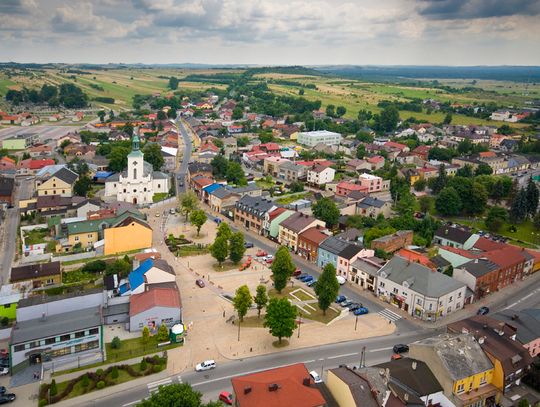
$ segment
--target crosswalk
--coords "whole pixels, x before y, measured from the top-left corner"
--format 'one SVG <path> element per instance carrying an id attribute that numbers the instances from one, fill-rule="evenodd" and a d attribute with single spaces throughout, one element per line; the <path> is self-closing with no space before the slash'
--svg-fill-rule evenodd
<path id="1" fill-rule="evenodd" d="M 158 391 L 160 386 L 165 386 L 169 385 L 173 383 L 173 377 L 169 377 L 164 379 L 150 383 L 147 384 L 148 390 L 151 395 L 154 391 Z M 183 384 L 182 378 L 179 374 L 177 378 L 179 384 Z"/>
<path id="2" fill-rule="evenodd" d="M 394 322 L 402 318 L 400 315 L 388 309 L 384 309 L 381 311 L 377 313 L 387 320 Z"/>

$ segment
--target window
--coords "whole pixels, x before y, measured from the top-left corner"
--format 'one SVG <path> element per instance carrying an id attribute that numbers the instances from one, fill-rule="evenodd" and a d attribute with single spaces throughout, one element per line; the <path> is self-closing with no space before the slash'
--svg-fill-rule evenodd
<path id="1" fill-rule="evenodd" d="M 162 185 L 158 184 L 158 188 L 161 188 L 161 186 Z"/>
<path id="2" fill-rule="evenodd" d="M 80 338 L 85 336 L 85 331 L 80 331 L 75 333 L 75 338 Z"/>
<path id="3" fill-rule="evenodd" d="M 422 305 L 422 299 L 418 298 L 416 302 L 417 304 L 418 305 Z"/>
<path id="4" fill-rule="evenodd" d="M 457 297 L 460 298 L 461 298 L 462 294 L 463 293 L 459 292 Z"/>
<path id="5" fill-rule="evenodd" d="M 464 385 L 465 384 L 462 383 L 458 384 L 457 391 L 457 393 L 462 393 L 464 390 Z"/>
<path id="6" fill-rule="evenodd" d="M 65 190 L 62 190 L 62 193 L 65 193 Z"/>
<path id="7" fill-rule="evenodd" d="M 449 302 L 452 302 L 453 300 L 453 296 L 450 296 L 449 298 Z"/>
<path id="8" fill-rule="evenodd" d="M 14 347 L 14 351 L 17 352 L 23 351 L 25 349 L 25 345 L 23 344 L 19 344 L 21 345 L 15 345 Z"/>
<path id="9" fill-rule="evenodd" d="M 480 380 L 480 384 L 482 385 L 487 383 L 486 376 L 486 374 L 484 373 Z"/>
<path id="10" fill-rule="evenodd" d="M 86 343 L 80 344 L 75 345 L 75 353 L 80 352 L 81 352 L 99 347 L 99 341 L 97 340 L 89 342 Z"/>
<path id="11" fill-rule="evenodd" d="M 123 192 L 126 193 L 126 189 L 124 187 Z"/>
<path id="12" fill-rule="evenodd" d="M 79 241 L 79 236 L 75 236 L 74 239 L 75 241 Z"/>
<path id="13" fill-rule="evenodd" d="M 397 288 L 393 288 L 393 292 L 394 294 L 398 294 L 398 289 Z"/>
<path id="14" fill-rule="evenodd" d="M 60 341 L 67 341 L 71 339 L 71 334 L 65 334 L 67 335 L 63 335 L 60 337 Z"/>
<path id="15" fill-rule="evenodd" d="M 44 191 L 44 195 L 47 195 L 49 193 L 46 191 Z"/>
<path id="16" fill-rule="evenodd" d="M 133 178 L 136 179 L 137 179 L 137 170 L 135 167 L 133 170 Z"/>
<path id="17" fill-rule="evenodd" d="M 30 343 L 29 346 L 31 348 L 36 348 L 40 346 L 39 343 L 39 341 L 34 341 Z"/>
<path id="18" fill-rule="evenodd" d="M 99 332 L 99 328 L 94 328 L 90 330 L 89 333 L 91 335 L 98 334 Z"/>
<path id="19" fill-rule="evenodd" d="M 53 185 L 54 189 L 56 186 L 56 184 L 54 182 Z"/>
<path id="20" fill-rule="evenodd" d="M 46 346 L 47 345 L 54 344 L 56 340 L 56 338 L 54 337 L 50 338 L 47 338 L 45 341 Z"/>
<path id="21" fill-rule="evenodd" d="M 94 236 L 92 234 L 88 234 L 87 236 L 88 238 L 92 238 Z"/>

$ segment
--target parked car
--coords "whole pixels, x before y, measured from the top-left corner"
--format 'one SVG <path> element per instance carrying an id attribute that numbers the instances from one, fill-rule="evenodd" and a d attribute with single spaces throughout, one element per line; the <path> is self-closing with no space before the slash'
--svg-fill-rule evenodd
<path id="1" fill-rule="evenodd" d="M 158 212 L 156 212 L 155 217 L 160 217 L 160 213 Z"/>
<path id="2" fill-rule="evenodd" d="M 269 260 L 273 261 L 274 257 L 273 255 L 269 254 L 265 256 L 264 259 L 264 260 L 268 262 Z"/>
<path id="3" fill-rule="evenodd" d="M 255 245 L 251 242 L 245 242 L 244 245 L 245 248 L 253 248 L 254 246 Z"/>
<path id="4" fill-rule="evenodd" d="M 12 402 L 16 399 L 16 395 L 12 393 L 8 393 L 0 395 L 0 404 L 6 404 Z"/>
<path id="5" fill-rule="evenodd" d="M 346 283 L 346 279 L 344 277 L 340 276 L 336 276 L 337 280 L 340 285 L 342 285 Z"/>
<path id="6" fill-rule="evenodd" d="M 8 375 L 9 373 L 9 368 L 7 367 L 0 367 L 0 376 Z"/>
<path id="7" fill-rule="evenodd" d="M 347 298 L 343 295 L 338 295 L 336 298 L 335 303 L 339 304 L 340 303 L 346 300 Z"/>
<path id="8" fill-rule="evenodd" d="M 352 302 L 353 301 L 347 300 L 344 301 L 338 304 L 340 305 L 340 306 L 344 308 L 349 306 Z"/>
<path id="9" fill-rule="evenodd" d="M 319 384 L 317 383 L 322 383 L 323 381 L 319 375 L 316 371 L 310 371 L 309 373 L 314 382 L 314 383 Z"/>
<path id="10" fill-rule="evenodd" d="M 219 225 L 222 221 L 220 218 L 216 217 L 213 219 L 214 222 Z"/>
<path id="11" fill-rule="evenodd" d="M 266 258 L 265 261 L 268 265 L 272 264 L 273 262 L 273 258 Z"/>
<path id="12" fill-rule="evenodd" d="M 364 315 L 369 313 L 369 311 L 367 307 L 362 307 L 364 306 L 360 307 L 355 310 L 354 311 L 354 315 L 358 316 L 359 315 Z"/>
<path id="13" fill-rule="evenodd" d="M 210 370 L 216 368 L 216 362 L 213 360 L 206 360 L 196 365 L 195 370 L 198 371 L 203 371 Z"/>
<path id="14" fill-rule="evenodd" d="M 409 346 L 405 344 L 397 344 L 393 346 L 393 352 L 397 354 L 404 353 L 409 351 Z"/>
<path id="15" fill-rule="evenodd" d="M 176 210 L 173 208 L 171 208 L 169 212 L 172 216 L 173 215 L 176 213 Z"/>
<path id="16" fill-rule="evenodd" d="M 304 277 L 299 280 L 303 282 L 306 283 L 314 279 L 314 277 L 310 275 L 308 275 Z"/>
<path id="17" fill-rule="evenodd" d="M 295 268 L 297 269 L 293 272 L 293 276 L 296 277 L 302 274 L 302 272 L 299 268 Z"/>
<path id="18" fill-rule="evenodd" d="M 348 311 L 354 311 L 359 308 L 361 307 L 361 305 L 357 303 L 354 303 L 354 302 L 350 304 L 346 307 L 350 310 Z"/>
<path id="19" fill-rule="evenodd" d="M 477 312 L 477 315 L 485 315 L 489 313 L 489 311 L 490 311 L 488 307 L 484 306 L 483 306 L 479 308 Z"/>
<path id="20" fill-rule="evenodd" d="M 1 359 L 0 362 L 0 368 L 4 368 L 9 367 L 10 363 L 9 365 L 9 359 Z"/>
<path id="21" fill-rule="evenodd" d="M 197 279 L 196 281 L 196 285 L 201 288 L 204 288 L 205 286 L 205 284 L 203 280 L 201 279 Z"/>
<path id="22" fill-rule="evenodd" d="M 219 395 L 219 400 L 228 405 L 232 405 L 233 403 L 233 398 L 232 394 L 226 391 L 222 391 Z"/>
<path id="23" fill-rule="evenodd" d="M 309 281 L 305 284 L 309 287 L 312 287 L 313 286 L 317 283 L 317 279 L 314 279 Z"/>
<path id="24" fill-rule="evenodd" d="M 305 277 L 309 275 L 310 274 L 304 273 L 299 274 L 301 275 L 296 276 L 296 279 L 300 280 Z"/>
<path id="25" fill-rule="evenodd" d="M 8 358 L 9 356 L 9 351 L 7 349 L 3 348 L 4 349 L 0 349 L 0 358 Z"/>
<path id="26" fill-rule="evenodd" d="M 258 250 L 256 254 L 256 257 L 265 257 L 269 254 L 266 251 L 262 250 Z"/>
<path id="27" fill-rule="evenodd" d="M 394 353 L 391 357 L 391 360 L 395 360 L 402 359 L 402 356 L 399 354 Z"/>
<path id="28" fill-rule="evenodd" d="M 0 386 L 0 394 L 5 394 L 7 390 L 5 386 Z"/>

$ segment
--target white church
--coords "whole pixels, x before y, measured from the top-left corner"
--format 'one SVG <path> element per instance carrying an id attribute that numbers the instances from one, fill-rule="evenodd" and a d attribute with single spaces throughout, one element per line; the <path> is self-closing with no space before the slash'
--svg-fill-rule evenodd
<path id="1" fill-rule="evenodd" d="M 169 193 L 169 177 L 165 174 L 159 171 L 154 171 L 152 165 L 144 160 L 143 154 L 139 148 L 140 140 L 136 134 L 132 140 L 132 151 L 127 157 L 128 160 L 127 169 L 120 174 L 115 174 L 108 177 L 105 183 L 105 197 L 116 197 L 116 200 L 141 205 L 152 203 L 154 194 L 159 193 Z"/>

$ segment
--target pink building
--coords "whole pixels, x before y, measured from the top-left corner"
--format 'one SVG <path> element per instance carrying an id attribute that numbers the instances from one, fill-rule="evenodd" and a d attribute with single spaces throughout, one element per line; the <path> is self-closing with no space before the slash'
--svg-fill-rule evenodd
<path id="1" fill-rule="evenodd" d="M 388 190 L 390 185 L 390 180 L 384 180 L 380 177 L 369 174 L 361 174 L 359 178 L 360 182 L 362 186 L 366 187 L 369 193 L 379 192 Z"/>

